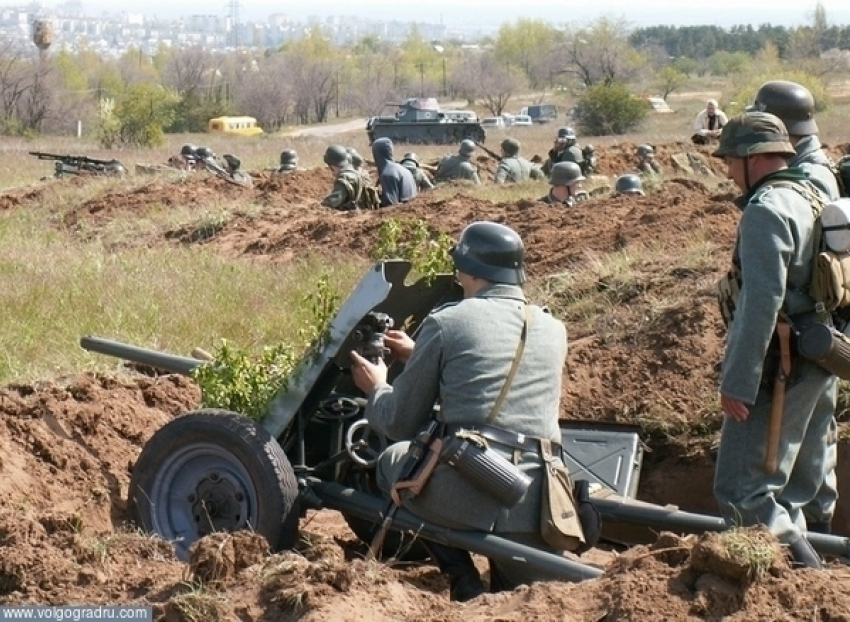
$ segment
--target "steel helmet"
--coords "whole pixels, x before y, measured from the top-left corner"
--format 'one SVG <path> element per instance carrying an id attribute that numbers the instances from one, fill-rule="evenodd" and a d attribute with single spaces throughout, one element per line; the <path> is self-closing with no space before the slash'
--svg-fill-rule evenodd
<path id="1" fill-rule="evenodd" d="M 241 160 L 237 157 L 231 154 L 226 154 L 222 156 L 229 167 L 236 169 L 240 168 L 241 164 Z"/>
<path id="2" fill-rule="evenodd" d="M 524 261 L 524 248 L 521 238 L 513 229 L 498 223 L 487 221 L 479 221 L 469 225 L 463 230 L 459 242 L 452 251 L 452 256 L 456 269 L 467 274 L 493 282 L 519 285 L 525 282 L 526 278 L 523 265 Z"/>
<path id="3" fill-rule="evenodd" d="M 814 119 L 815 105 L 814 99 L 810 91 L 802 85 L 794 82 L 779 80 L 765 82 L 759 89 L 756 95 L 754 104 L 748 107 L 747 111 L 760 111 L 772 114 L 781 119 L 790 135 L 803 136 L 818 134 L 818 128 Z"/>
<path id="4" fill-rule="evenodd" d="M 557 138 L 563 138 L 569 140 L 574 140 L 577 138 L 575 132 L 572 127 L 564 127 L 559 129 Z"/>
<path id="5" fill-rule="evenodd" d="M 625 194 L 645 196 L 642 186 L 642 182 L 639 176 L 635 174 L 624 174 L 617 178 L 615 185 L 615 192 L 619 194 Z"/>
<path id="6" fill-rule="evenodd" d="M 350 163 L 349 155 L 345 147 L 338 145 L 330 145 L 325 151 L 323 159 L 326 164 L 331 166 L 342 167 Z"/>
<path id="7" fill-rule="evenodd" d="M 460 144 L 459 150 L 459 154 L 463 156 L 468 157 L 472 155 L 475 151 L 475 142 L 469 139 L 464 139 Z"/>
<path id="8" fill-rule="evenodd" d="M 553 165 L 550 174 L 549 184 L 553 186 L 570 186 L 586 179 L 582 173 L 580 166 L 573 162 L 560 162 Z"/>
<path id="9" fill-rule="evenodd" d="M 723 127 L 719 140 L 719 147 L 712 153 L 716 157 L 744 157 L 760 154 L 775 154 L 791 157 L 796 155 L 796 151 L 789 141 L 788 133 L 782 121 L 773 114 L 757 111 L 749 111 L 734 117 Z"/>
<path id="10" fill-rule="evenodd" d="M 348 154 L 352 166 L 356 168 L 360 168 L 363 164 L 363 158 L 356 149 L 352 147 L 348 147 L 346 150 Z"/>
<path id="11" fill-rule="evenodd" d="M 187 157 L 195 157 L 197 154 L 197 146 L 190 144 L 186 144 L 182 146 L 180 153 L 184 156 Z"/>
<path id="12" fill-rule="evenodd" d="M 409 162 L 413 164 L 416 168 L 420 165 L 420 160 L 417 154 L 413 152 L 408 152 L 403 155 L 401 160 L 401 164 L 404 165 Z"/>
<path id="13" fill-rule="evenodd" d="M 280 168 L 284 170 L 292 170 L 296 168 L 298 161 L 298 157 L 296 151 L 292 149 L 286 149 L 281 152 L 280 157 Z"/>
<path id="14" fill-rule="evenodd" d="M 206 160 L 207 159 L 211 159 L 215 157 L 214 152 L 210 149 L 206 147 L 198 147 L 195 151 L 195 155 L 199 158 Z"/>
<path id="15" fill-rule="evenodd" d="M 520 149 L 520 145 L 519 141 L 513 138 L 505 138 L 501 143 L 501 147 L 505 154 L 509 156 L 515 156 L 519 153 Z"/>
<path id="16" fill-rule="evenodd" d="M 650 145 L 640 145 L 637 149 L 637 155 L 646 157 L 647 156 L 654 156 L 654 148 Z"/>

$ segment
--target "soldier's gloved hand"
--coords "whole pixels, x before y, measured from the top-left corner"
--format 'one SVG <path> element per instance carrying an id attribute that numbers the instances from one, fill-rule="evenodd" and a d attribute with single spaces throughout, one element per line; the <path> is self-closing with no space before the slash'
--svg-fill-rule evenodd
<path id="1" fill-rule="evenodd" d="M 406 363 L 413 351 L 415 344 L 414 340 L 401 330 L 387 330 L 384 336 L 384 345 L 388 348 L 395 359 L 402 363 Z"/>
<path id="2" fill-rule="evenodd" d="M 370 395 L 378 385 L 386 384 L 387 380 L 387 368 L 382 359 L 379 359 L 378 364 L 374 364 L 352 350 L 350 354 L 352 359 L 351 372 L 355 385 L 367 395 Z"/>

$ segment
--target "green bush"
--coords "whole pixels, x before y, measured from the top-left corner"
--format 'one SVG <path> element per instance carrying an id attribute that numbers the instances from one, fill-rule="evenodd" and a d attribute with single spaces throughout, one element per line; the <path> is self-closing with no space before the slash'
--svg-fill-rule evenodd
<path id="1" fill-rule="evenodd" d="M 395 258 L 410 261 L 415 273 L 432 280 L 438 274 L 451 273 L 454 269 L 450 251 L 453 245 L 453 239 L 447 234 L 432 228 L 427 221 L 421 219 L 413 220 L 401 220 L 390 218 L 381 223 L 378 233 L 378 239 L 371 252 L 372 257 L 378 261 Z"/>
<path id="2" fill-rule="evenodd" d="M 778 80 L 785 80 L 798 83 L 806 87 L 813 95 L 815 102 L 815 112 L 820 113 L 829 109 L 832 103 L 831 98 L 824 83 L 819 77 L 797 70 L 779 70 L 741 77 L 741 82 L 733 85 L 733 96 L 730 103 L 723 110 L 730 116 L 743 112 L 746 106 L 753 103 L 759 87 L 767 81 Z"/>
<path id="3" fill-rule="evenodd" d="M 634 129 L 641 124 L 649 113 L 650 108 L 646 102 L 630 93 L 626 86 L 621 84 L 597 85 L 588 88 L 577 104 L 573 113 L 577 124 L 582 134 L 594 136 L 617 135 L 625 134 Z"/>

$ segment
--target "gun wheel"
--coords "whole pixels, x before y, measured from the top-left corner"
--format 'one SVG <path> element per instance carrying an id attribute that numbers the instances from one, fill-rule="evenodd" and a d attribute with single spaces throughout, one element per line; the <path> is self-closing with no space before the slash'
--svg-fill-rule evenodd
<path id="1" fill-rule="evenodd" d="M 129 492 L 130 516 L 139 527 L 173 542 L 178 558 L 186 559 L 189 547 L 197 540 L 213 532 L 250 530 L 265 537 L 273 551 L 293 547 L 297 538 L 299 513 L 297 484 L 291 465 L 279 444 L 265 429 L 245 417 L 228 411 L 205 409 L 186 414 L 170 422 L 157 431 L 144 447 L 133 469 Z"/>

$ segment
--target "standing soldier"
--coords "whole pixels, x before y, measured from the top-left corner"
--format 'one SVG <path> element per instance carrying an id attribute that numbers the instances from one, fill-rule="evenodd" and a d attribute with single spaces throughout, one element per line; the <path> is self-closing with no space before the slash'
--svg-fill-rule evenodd
<path id="1" fill-rule="evenodd" d="M 501 143 L 502 157 L 495 173 L 495 180 L 496 184 L 512 183 L 528 181 L 529 179 L 540 180 L 546 177 L 539 168 L 526 159 L 519 156 L 520 142 L 513 138 L 505 138 Z"/>
<path id="2" fill-rule="evenodd" d="M 797 154 L 789 160 L 789 166 L 796 166 L 808 173 L 812 182 L 827 195 L 829 200 L 836 200 L 841 196 L 830 159 L 823 150 L 818 137 L 818 128 L 814 118 L 815 104 L 812 94 L 803 86 L 794 82 L 777 80 L 767 82 L 760 87 L 756 95 L 755 102 L 748 110 L 758 110 L 773 114 L 780 118 L 788 130 L 790 141 Z M 809 531 L 831 534 L 831 524 L 838 498 L 836 469 L 838 456 L 837 444 L 838 438 L 837 421 L 832 417 L 825 460 L 826 470 L 825 479 L 817 497 L 803 509 Z"/>
<path id="3" fill-rule="evenodd" d="M 285 175 L 290 173 L 298 168 L 298 159 L 297 152 L 293 149 L 284 149 L 280 155 L 280 165 L 278 169 L 276 169 L 275 174 L 280 175 Z"/>
<path id="4" fill-rule="evenodd" d="M 824 482 L 827 444 L 837 396 L 837 378 L 813 362 L 792 355 L 789 340 L 791 322 L 798 328 L 819 320 L 814 301 L 807 293 L 812 279 L 816 233 L 814 207 L 823 197 L 802 169 L 787 167 L 787 162 L 797 155 L 780 118 L 766 112 L 750 111 L 731 119 L 723 128 L 714 156 L 724 158 L 728 175 L 743 193 L 736 203 L 742 210 L 730 273 L 719 284 L 720 305 L 728 327 L 727 344 L 721 370 L 720 395 L 724 418 L 716 467 L 714 493 L 728 526 L 764 524 L 789 550 L 798 565 L 821 569 L 822 561 L 805 536 L 806 524 L 802 509 L 815 498 Z M 786 375 L 793 364 L 793 380 L 786 383 Z M 768 432 L 777 425 L 780 432 L 777 439 Z"/>
<path id="5" fill-rule="evenodd" d="M 577 143 L 577 138 L 574 130 L 570 127 L 559 128 L 557 137 L 554 142 L 553 148 L 548 152 L 548 158 L 544 164 L 543 169 L 544 174 L 550 174 L 553 166 L 560 162 L 572 162 L 580 166 L 584 163 L 584 155 L 581 149 Z"/>
<path id="6" fill-rule="evenodd" d="M 645 193 L 642 186 L 641 178 L 635 174 L 625 174 L 618 177 L 615 183 L 614 195 L 622 195 L 645 196 Z"/>
<path id="7" fill-rule="evenodd" d="M 663 175 L 663 170 L 660 164 L 655 159 L 655 155 L 654 148 L 650 145 L 645 144 L 638 146 L 636 151 L 638 159 L 637 170 L 640 174 L 651 175 Z"/>
<path id="8" fill-rule="evenodd" d="M 226 154 L 222 156 L 226 166 L 226 171 L 230 178 L 232 180 L 238 184 L 247 187 L 253 187 L 253 181 L 251 177 L 248 173 L 241 169 L 241 160 L 235 156 L 230 154 Z"/>
<path id="9" fill-rule="evenodd" d="M 444 156 L 440 162 L 435 177 L 435 182 L 439 183 L 457 179 L 472 181 L 476 185 L 481 184 L 476 167 L 470 161 L 476 146 L 472 140 L 464 139 L 460 144 L 458 153 Z"/>
<path id="10" fill-rule="evenodd" d="M 325 164 L 332 170 L 336 177 L 332 191 L 321 203 L 323 206 L 342 211 L 348 211 L 360 209 L 374 209 L 378 205 L 367 205 L 369 195 L 365 190 L 363 178 L 352 168 L 348 153 L 344 147 L 339 145 L 332 145 L 327 148 L 323 157 Z"/>
<path id="11" fill-rule="evenodd" d="M 419 192 L 432 189 L 434 186 L 428 175 L 420 166 L 420 161 L 418 155 L 412 151 L 404 154 L 400 163 L 410 171 L 413 176 Z"/>
<path id="12" fill-rule="evenodd" d="M 552 205 L 563 205 L 569 207 L 589 199 L 589 194 L 582 188 L 581 183 L 585 179 L 578 164 L 571 162 L 560 162 L 553 165 L 549 180 L 551 185 L 549 194 L 539 200 Z"/>

